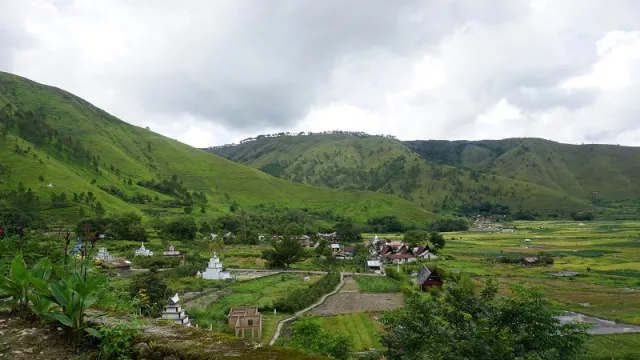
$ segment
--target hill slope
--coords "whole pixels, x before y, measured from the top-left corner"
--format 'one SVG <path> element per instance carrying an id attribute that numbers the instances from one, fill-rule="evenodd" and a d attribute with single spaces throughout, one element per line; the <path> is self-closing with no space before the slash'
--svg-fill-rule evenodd
<path id="1" fill-rule="evenodd" d="M 237 204 L 249 209 L 258 209 L 272 206 L 317 209 L 332 209 L 335 213 L 348 215 L 362 221 L 372 216 L 395 215 L 407 221 L 421 221 L 430 214 L 407 201 L 383 194 L 362 191 L 344 192 L 288 182 L 165 137 L 148 130 L 127 124 L 68 92 L 40 84 L 18 76 L 0 72 L 0 207 L 29 210 L 50 218 L 68 222 L 86 214 L 91 215 L 102 207 L 109 213 L 133 211 L 150 216 L 162 216 L 183 213 L 185 207 L 194 207 L 193 214 L 200 217 L 228 212 L 231 204 Z M 199 212 L 203 206 L 206 214 Z"/>
<path id="2" fill-rule="evenodd" d="M 347 133 L 263 136 L 236 145 L 211 148 L 207 150 L 237 162 L 255 167 L 273 175 L 297 182 L 342 189 L 363 189 L 396 195 L 431 210 L 456 210 L 460 204 L 476 205 L 486 201 L 492 201 L 509 206 L 514 211 L 520 208 L 541 212 L 556 212 L 585 210 L 590 206 L 584 201 L 556 190 L 499 176 L 494 176 L 427 161 L 397 140 L 391 138 Z"/>
<path id="3" fill-rule="evenodd" d="M 528 138 L 513 138 L 515 139 L 475 141 L 416 141 L 406 142 L 407 146 L 421 155 L 427 160 L 454 166 L 460 166 L 501 175 L 551 188 L 583 199 L 611 201 L 640 197 L 640 148 L 609 145 L 576 145 L 564 144 L 542 139 Z"/>

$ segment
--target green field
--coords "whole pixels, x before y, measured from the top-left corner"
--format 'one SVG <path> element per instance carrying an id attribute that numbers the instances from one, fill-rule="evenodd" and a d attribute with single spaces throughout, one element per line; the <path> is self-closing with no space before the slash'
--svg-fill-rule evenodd
<path id="1" fill-rule="evenodd" d="M 355 351 L 365 351 L 372 348 L 379 349 L 383 348 L 380 342 L 380 334 L 383 330 L 382 325 L 376 320 L 374 314 L 364 313 L 353 313 L 349 314 L 321 317 L 319 318 L 323 327 L 328 331 L 341 333 L 351 340 Z"/>
<path id="2" fill-rule="evenodd" d="M 396 292 L 400 291 L 401 285 L 399 281 L 386 277 L 362 276 L 355 276 L 354 278 L 359 286 L 360 292 L 369 293 L 367 292 L 376 293 Z"/>
<path id="3" fill-rule="evenodd" d="M 603 335 L 592 336 L 589 340 L 587 344 L 588 355 L 586 360 L 625 360 L 640 359 L 640 334 L 634 333 L 632 334 L 625 334 Z"/>
<path id="4" fill-rule="evenodd" d="M 192 317 L 194 323 L 202 327 L 208 327 L 211 325 L 219 331 L 228 331 L 225 318 L 231 307 L 242 306 L 250 306 L 267 307 L 280 298 L 285 296 L 290 292 L 295 289 L 305 288 L 316 281 L 319 280 L 320 276 L 311 276 L 309 282 L 303 282 L 304 275 L 300 274 L 278 274 L 251 280 L 238 281 L 229 286 L 224 289 L 224 295 L 218 299 L 207 308 L 191 309 L 186 309 Z M 272 321 L 263 325 L 263 331 L 273 333 L 273 329 L 267 327 L 271 326 L 275 327 L 277 323 Z M 264 314 L 265 317 L 273 316 L 272 312 L 271 314 Z M 263 340 L 267 339 L 263 336 Z"/>

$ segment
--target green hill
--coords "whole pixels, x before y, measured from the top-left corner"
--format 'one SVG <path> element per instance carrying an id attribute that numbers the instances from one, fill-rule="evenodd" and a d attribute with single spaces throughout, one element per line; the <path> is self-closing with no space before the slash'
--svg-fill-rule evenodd
<path id="1" fill-rule="evenodd" d="M 390 137 L 370 136 L 365 134 L 336 132 L 327 134 L 260 136 L 254 139 L 248 139 L 237 145 L 210 148 L 206 150 L 237 162 L 248 165 L 278 177 L 296 182 L 347 190 L 367 190 L 390 194 L 409 200 L 428 210 L 454 211 L 462 204 L 475 206 L 488 201 L 509 206 L 514 211 L 521 209 L 544 213 L 552 213 L 587 210 L 590 206 L 583 200 L 558 190 L 497 175 L 486 174 L 473 170 L 466 170 L 459 167 L 428 161 L 399 141 Z"/>
<path id="2" fill-rule="evenodd" d="M 422 221 L 432 214 L 407 201 L 380 193 L 361 191 L 346 192 L 298 184 L 273 177 L 250 167 L 238 164 L 122 121 L 66 91 L 36 83 L 22 77 L 0 72 L 0 211 L 26 210 L 47 219 L 68 223 L 104 210 L 108 213 L 139 212 L 145 219 L 184 213 L 185 208 L 193 209 L 193 217 L 209 217 L 227 213 L 232 205 L 258 211 L 265 208 L 302 208 L 327 210 L 363 221 L 372 216 L 395 215 L 406 221 Z"/>
<path id="3" fill-rule="evenodd" d="M 535 184 L 566 193 L 575 197 L 592 201 L 614 201 L 640 197 L 640 148 L 611 145 L 570 145 L 537 138 L 512 138 L 514 139 L 475 141 L 416 141 L 406 142 L 407 146 L 421 155 L 427 160 L 453 166 L 459 166 L 504 176 Z"/>

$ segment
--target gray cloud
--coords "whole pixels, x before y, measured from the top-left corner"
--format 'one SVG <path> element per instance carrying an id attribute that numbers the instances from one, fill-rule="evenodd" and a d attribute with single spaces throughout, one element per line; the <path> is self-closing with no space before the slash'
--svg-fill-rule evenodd
<path id="1" fill-rule="evenodd" d="M 15 72 L 71 91 L 131 122 L 166 130 L 168 136 L 177 137 L 204 131 L 223 133 L 214 140 L 227 142 L 258 133 L 311 126 L 316 129 L 357 128 L 376 133 L 393 133 L 399 136 L 453 138 L 483 136 L 477 129 L 490 129 L 495 136 L 523 136 L 515 126 L 498 125 L 502 118 L 521 117 L 510 124 L 528 123 L 527 131 L 550 138 L 558 134 L 537 133 L 535 116 L 551 115 L 561 124 L 594 122 L 596 115 L 616 117 L 616 129 L 629 129 L 632 96 L 606 96 L 599 87 L 565 89 L 561 85 L 572 78 L 590 74 L 603 56 L 595 43 L 613 30 L 631 31 L 640 29 L 640 1 L 613 0 L 604 7 L 601 1 L 542 0 L 436 0 L 270 1 L 154 0 L 97 2 L 81 0 L 57 0 L 52 2 L 0 0 L 0 69 Z M 571 132 L 571 136 L 583 139 L 603 132 L 596 125 L 585 133 Z M 494 108 L 505 101 L 518 111 L 504 115 Z M 484 120 L 498 124 L 477 126 L 481 114 Z M 612 130 L 606 134 L 608 140 L 617 133 Z M 201 146 L 197 139 L 189 142 Z"/>

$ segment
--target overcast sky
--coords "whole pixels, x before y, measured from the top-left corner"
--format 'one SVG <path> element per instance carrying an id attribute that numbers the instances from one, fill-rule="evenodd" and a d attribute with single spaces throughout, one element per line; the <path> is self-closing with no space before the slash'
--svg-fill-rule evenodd
<path id="1" fill-rule="evenodd" d="M 258 134 L 285 131 L 353 130 L 397 135 L 400 139 L 494 139 L 508 137 L 542 137 L 569 143 L 607 143 L 640 145 L 640 0 L 625 0 L 249 0 L 0 0 L 0 69 L 68 90 L 130 123 L 142 126 L 197 147 L 225 144 Z"/>

